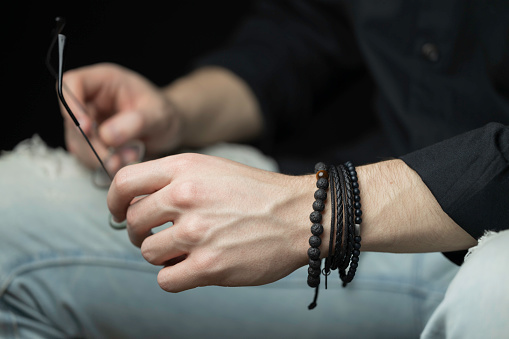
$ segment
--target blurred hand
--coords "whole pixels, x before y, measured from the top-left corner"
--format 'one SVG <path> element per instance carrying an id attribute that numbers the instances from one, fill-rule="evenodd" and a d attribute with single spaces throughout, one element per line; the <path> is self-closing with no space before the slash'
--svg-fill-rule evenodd
<path id="1" fill-rule="evenodd" d="M 290 176 L 264 171 L 221 158 L 195 154 L 180 154 L 122 168 L 115 177 L 108 193 L 108 206 L 115 219 L 119 221 L 127 219 L 129 237 L 135 246 L 140 246 L 143 255 L 151 264 L 164 266 L 158 276 L 159 285 L 166 291 L 177 292 L 205 285 L 233 286 L 266 284 L 282 278 L 308 262 L 307 255 L 310 222 L 309 217 L 314 199 L 315 176 Z M 170 221 L 175 225 L 152 235 L 151 229 Z M 325 240 L 321 246 L 329 246 Z"/>
<path id="2" fill-rule="evenodd" d="M 84 132 L 88 136 L 101 158 L 106 158 L 110 147 L 118 147 L 131 140 L 137 139 L 142 141 L 145 145 L 147 155 L 152 156 L 167 152 L 179 146 L 181 139 L 182 122 L 178 112 L 163 94 L 160 89 L 138 74 L 120 66 L 112 64 L 98 64 L 69 71 L 65 73 L 63 80 L 65 85 L 64 94 L 71 109 L 76 116 Z M 79 160 L 89 167 L 97 167 L 97 161 L 77 128 L 63 107 L 60 107 L 65 120 L 65 139 L 68 150 L 77 156 Z"/>

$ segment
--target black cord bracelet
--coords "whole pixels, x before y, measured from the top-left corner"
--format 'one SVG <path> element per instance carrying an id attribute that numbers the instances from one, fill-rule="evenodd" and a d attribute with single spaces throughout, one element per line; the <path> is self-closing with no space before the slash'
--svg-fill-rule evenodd
<path id="1" fill-rule="evenodd" d="M 350 177 L 347 172 L 345 167 L 343 165 L 339 165 L 338 167 L 342 174 L 344 182 L 344 186 L 343 187 L 345 199 L 344 216 L 344 234 L 343 243 L 340 261 L 338 265 L 340 276 L 344 273 L 349 264 L 352 252 L 353 238 L 352 239 L 353 225 L 353 200 Z"/>
<path id="2" fill-rule="evenodd" d="M 334 170 L 334 166 L 330 166 L 329 169 L 330 199 L 331 205 L 331 217 L 329 247 L 328 256 L 325 261 L 325 267 L 322 271 L 322 273 L 325 277 L 325 289 L 327 289 L 327 279 L 331 272 L 332 266 L 333 257 L 333 253 L 334 235 L 336 222 L 335 219 L 335 203 L 336 199 L 335 199 L 337 192 L 336 193 L 337 174 Z"/>
<path id="3" fill-rule="evenodd" d="M 336 227 L 335 248 L 333 256 L 331 259 L 331 269 L 334 270 L 338 268 L 339 263 L 341 259 L 341 250 L 343 242 L 344 213 L 344 180 L 341 172 L 341 176 L 336 166 L 331 166 L 332 168 L 331 172 L 333 171 L 338 180 L 335 180 L 336 194 L 336 211 L 332 213 L 336 213 Z"/>

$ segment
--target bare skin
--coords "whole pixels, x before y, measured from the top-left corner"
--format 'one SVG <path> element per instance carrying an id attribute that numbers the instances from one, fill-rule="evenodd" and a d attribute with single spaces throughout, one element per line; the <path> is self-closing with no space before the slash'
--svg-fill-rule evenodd
<path id="1" fill-rule="evenodd" d="M 208 145 L 220 141 L 239 141 L 252 139 L 260 133 L 262 128 L 262 119 L 254 96 L 242 80 L 226 70 L 212 67 L 200 69 L 164 88 L 158 88 L 137 73 L 114 64 L 99 64 L 65 72 L 64 82 L 74 95 L 86 108 L 86 113 L 71 100 L 67 100 L 82 127 L 101 157 L 105 157 L 109 147 L 117 147 L 131 140 L 137 139 L 144 142 L 149 159 L 182 147 L 196 147 Z M 61 111 L 64 118 L 66 144 L 69 151 L 78 157 L 87 167 L 97 167 L 97 161 L 67 113 L 62 106 Z"/>
<path id="2" fill-rule="evenodd" d="M 193 154 L 183 154 L 123 168 L 116 176 L 108 195 L 108 204 L 111 212 L 119 221 L 127 218 L 129 236 L 134 245 L 140 246 L 143 255 L 151 264 L 164 266 L 158 276 L 159 285 L 168 292 L 177 292 L 205 285 L 238 286 L 266 284 L 278 280 L 306 264 L 310 223 L 309 219 L 316 179 L 311 175 L 294 177 L 262 171 L 222 159 Z M 459 250 L 475 245 L 475 240 L 445 214 L 418 175 L 401 161 L 393 160 L 358 168 L 363 201 L 364 219 L 362 232 L 363 250 L 390 252 L 422 252 Z M 152 236 L 149 230 L 168 221 L 173 221 L 175 225 Z M 327 254 L 329 234 L 327 229 L 322 237 L 321 256 Z M 324 212 L 324 220 L 330 220 L 330 204 Z M 141 195 L 147 195 L 139 201 L 135 198 Z"/>
<path id="3" fill-rule="evenodd" d="M 171 293 L 206 285 L 236 286 L 265 284 L 278 280 L 306 264 L 311 210 L 316 180 L 313 175 L 290 176 L 259 170 L 224 159 L 194 154 L 180 154 L 122 168 L 116 175 L 108 193 L 108 206 L 116 220 L 127 220 L 129 237 L 151 264 L 163 266 L 158 277 L 159 286 Z M 240 141 L 253 138 L 260 134 L 263 125 L 257 102 L 247 86 L 233 74 L 217 67 L 199 70 L 160 90 L 138 74 L 114 65 L 103 64 L 73 71 L 66 74 L 64 81 L 89 109 L 90 117 L 80 114 L 78 118 L 100 152 L 133 139 L 142 139 L 153 158 L 182 146 L 202 146 L 219 141 Z M 357 167 L 363 207 L 362 250 L 392 252 L 423 252 L 459 250 L 475 245 L 476 241 L 446 215 L 419 176 L 399 159 Z M 95 161 L 73 125 L 66 119 L 66 137 L 68 149 L 86 164 L 93 166 Z M 175 225 L 152 236 L 151 229 L 172 220 Z M 329 237 L 327 231 L 322 237 L 322 257 L 327 251 Z M 324 220 L 330 220 L 330 205 L 324 212 Z M 91 127 L 94 120 L 99 123 L 98 133 Z"/>

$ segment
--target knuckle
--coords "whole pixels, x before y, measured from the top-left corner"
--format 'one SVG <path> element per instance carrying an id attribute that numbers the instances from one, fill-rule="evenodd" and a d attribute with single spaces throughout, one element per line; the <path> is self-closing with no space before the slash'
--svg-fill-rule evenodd
<path id="1" fill-rule="evenodd" d="M 136 232 L 138 228 L 137 225 L 138 216 L 135 208 L 129 208 L 127 209 L 126 218 L 127 224 L 129 225 L 134 232 Z"/>
<path id="2" fill-rule="evenodd" d="M 175 285 L 168 282 L 166 278 L 159 271 L 159 273 L 157 276 L 157 282 L 158 284 L 164 291 L 174 293 L 179 292 L 177 291 L 179 290 L 175 289 Z"/>
<path id="3" fill-rule="evenodd" d="M 152 264 L 155 264 L 155 258 L 153 250 L 152 252 L 152 248 L 150 245 L 150 238 L 151 237 L 147 238 L 142 242 L 140 249 L 142 255 L 145 260 Z"/>
<path id="4" fill-rule="evenodd" d="M 62 76 L 62 80 L 67 84 L 73 83 L 77 75 L 77 72 L 78 71 L 70 69 L 72 70 L 67 70 Z"/>
<path id="5" fill-rule="evenodd" d="M 203 155 L 198 154 L 194 153 L 183 153 L 171 158 L 174 163 L 174 164 L 179 170 L 184 172 L 187 171 L 195 166 L 199 165 L 200 162 L 203 156 Z"/>
<path id="6" fill-rule="evenodd" d="M 203 238 L 204 233 L 202 228 L 200 224 L 196 222 L 189 221 L 184 225 L 178 225 L 178 234 L 177 238 L 187 245 L 194 245 L 200 243 Z"/>
<path id="7" fill-rule="evenodd" d="M 128 224 L 127 233 L 128 231 L 128 236 L 131 242 L 134 246 L 140 247 L 141 245 L 141 241 L 139 241 L 139 238 L 135 232 L 134 233 L 132 229 Z"/>
<path id="8" fill-rule="evenodd" d="M 118 171 L 113 179 L 112 185 L 120 194 L 128 192 L 127 191 L 131 184 L 131 177 L 129 168 L 127 166 L 122 168 Z"/>
<path id="9" fill-rule="evenodd" d="M 124 68 L 118 64 L 110 62 L 100 62 L 93 66 L 94 67 L 98 70 L 104 72 L 110 72 L 117 73 L 123 70 Z"/>
<path id="10" fill-rule="evenodd" d="M 199 189 L 199 184 L 194 181 L 182 181 L 174 184 L 171 188 L 169 198 L 172 204 L 178 208 L 185 209 L 189 208 L 195 204 L 199 197 L 200 187 Z"/>

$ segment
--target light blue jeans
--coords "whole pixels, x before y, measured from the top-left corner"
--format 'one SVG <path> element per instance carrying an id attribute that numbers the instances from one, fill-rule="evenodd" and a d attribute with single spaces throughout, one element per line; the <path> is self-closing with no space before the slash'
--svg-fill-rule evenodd
<path id="1" fill-rule="evenodd" d="M 306 285 L 306 267 L 275 283 L 264 286 L 235 288 L 203 287 L 177 294 L 165 293 L 156 283 L 157 268 L 144 261 L 139 250 L 129 242 L 126 232 L 113 230 L 108 225 L 108 211 L 106 205 L 106 190 L 96 188 L 91 184 L 90 173 L 63 151 L 46 149 L 36 138 L 19 146 L 16 151 L 0 156 L 0 338 L 355 338 L 418 338 L 424 329 L 423 338 L 500 338 L 509 336 L 509 282 L 507 266 L 509 255 L 509 235 L 506 231 L 493 238 L 477 250 L 460 270 L 440 254 L 396 254 L 362 253 L 356 279 L 346 288 L 341 288 L 337 274 L 330 275 L 327 290 L 321 289 L 316 310 L 309 311 L 306 306 L 312 301 L 314 290 Z M 221 146 L 204 152 L 228 157 L 262 168 L 275 169 L 274 164 L 253 150 L 235 146 Z"/>

